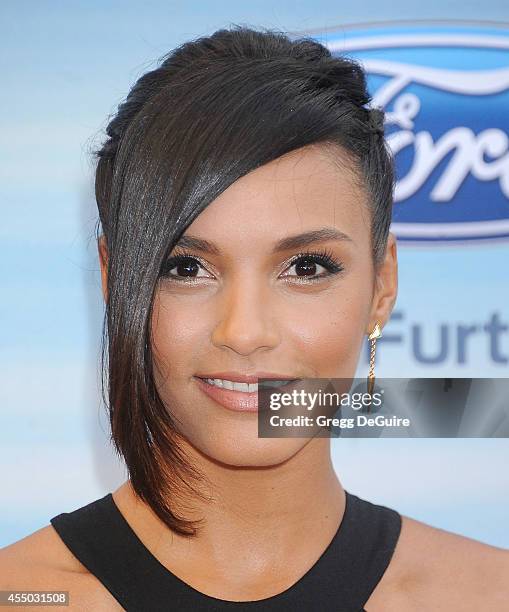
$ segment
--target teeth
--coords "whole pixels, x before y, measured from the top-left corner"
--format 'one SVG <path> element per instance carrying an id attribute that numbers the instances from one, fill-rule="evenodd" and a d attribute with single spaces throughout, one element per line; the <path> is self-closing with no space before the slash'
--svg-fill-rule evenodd
<path id="1" fill-rule="evenodd" d="M 212 385 L 222 388 L 243 392 L 250 393 L 258 391 L 258 383 L 250 383 L 238 382 L 222 379 L 215 379 L 205 378 L 206 382 Z M 275 387 L 279 387 L 289 383 L 289 380 L 283 380 L 279 381 L 275 380 L 267 380 L 263 382 L 263 386 Z"/>
<path id="2" fill-rule="evenodd" d="M 222 388 L 249 393 L 256 392 L 258 391 L 258 383 L 249 383 L 237 382 L 221 379 L 208 379 L 207 377 L 206 381 L 210 384 Z"/>

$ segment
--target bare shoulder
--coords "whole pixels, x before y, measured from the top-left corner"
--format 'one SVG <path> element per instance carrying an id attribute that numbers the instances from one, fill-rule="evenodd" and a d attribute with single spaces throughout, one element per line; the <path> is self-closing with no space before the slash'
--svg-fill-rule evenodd
<path id="1" fill-rule="evenodd" d="M 402 515 L 402 527 L 400 536 L 389 567 L 380 584 L 380 590 L 376 589 L 366 606 L 367 612 L 382 612 L 386 610 L 411 612 L 424 610 L 474 612 L 499 612 L 507 607 L 509 599 L 509 550 L 494 546 L 432 526 Z"/>
<path id="2" fill-rule="evenodd" d="M 0 590 L 32 591 L 36 590 L 69 591 L 70 610 L 87 610 L 110 611 L 123 609 L 102 584 L 78 561 L 61 540 L 52 525 L 48 525 L 7 546 L 0 549 Z"/>

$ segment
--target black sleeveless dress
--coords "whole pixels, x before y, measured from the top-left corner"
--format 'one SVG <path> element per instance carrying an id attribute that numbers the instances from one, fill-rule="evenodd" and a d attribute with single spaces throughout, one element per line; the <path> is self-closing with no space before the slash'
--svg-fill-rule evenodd
<path id="1" fill-rule="evenodd" d="M 388 567 L 401 531 L 401 515 L 393 509 L 367 501 L 346 491 L 346 507 L 342 521 L 334 537 L 316 563 L 293 585 L 281 593 L 261 600 L 236 602 L 218 599 L 199 592 L 164 567 L 144 545 L 132 529 L 116 505 L 111 493 L 76 510 L 53 517 L 51 523 L 64 543 L 78 560 L 93 574 L 128 612 L 182 611 L 187 612 L 207 611 L 286 612 L 363 612 L 365 604 Z"/>

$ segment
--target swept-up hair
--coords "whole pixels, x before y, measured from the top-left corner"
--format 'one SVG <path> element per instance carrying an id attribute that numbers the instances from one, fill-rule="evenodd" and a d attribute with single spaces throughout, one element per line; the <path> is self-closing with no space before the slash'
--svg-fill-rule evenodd
<path id="1" fill-rule="evenodd" d="M 308 145 L 324 145 L 339 158 L 346 153 L 352 173 L 367 195 L 371 224 L 371 244 L 375 269 L 383 261 L 392 213 L 394 173 L 393 160 L 384 137 L 383 110 L 369 107 L 371 100 L 361 64 L 345 56 L 333 56 L 325 46 L 307 36 L 292 40 L 282 32 L 236 25 L 185 43 L 161 58 L 159 65 L 138 79 L 106 128 L 107 138 L 96 155 L 95 191 L 99 214 L 96 237 L 104 240 L 107 248 L 107 296 L 102 341 L 102 396 L 109 412 L 112 443 L 126 464 L 134 492 L 147 503 L 166 525 L 181 535 L 195 535 L 199 521 L 190 521 L 176 512 L 173 502 L 186 490 L 200 496 L 197 484 L 203 476 L 189 462 L 178 441 L 177 431 L 169 411 L 160 398 L 155 386 L 150 320 L 155 292 L 165 259 L 187 227 L 216 198 L 241 176 L 289 152 Z"/>

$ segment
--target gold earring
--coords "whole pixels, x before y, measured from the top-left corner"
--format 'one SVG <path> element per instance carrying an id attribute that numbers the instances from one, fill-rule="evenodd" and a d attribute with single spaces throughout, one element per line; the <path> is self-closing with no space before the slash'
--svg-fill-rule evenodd
<path id="1" fill-rule="evenodd" d="M 380 326 L 378 321 L 377 321 L 371 333 L 368 337 L 371 342 L 370 353 L 370 359 L 369 372 L 367 382 L 367 390 L 370 395 L 372 394 L 374 388 L 375 380 L 374 368 L 375 362 L 376 340 L 382 335 Z M 370 412 L 370 404 L 367 411 Z"/>

